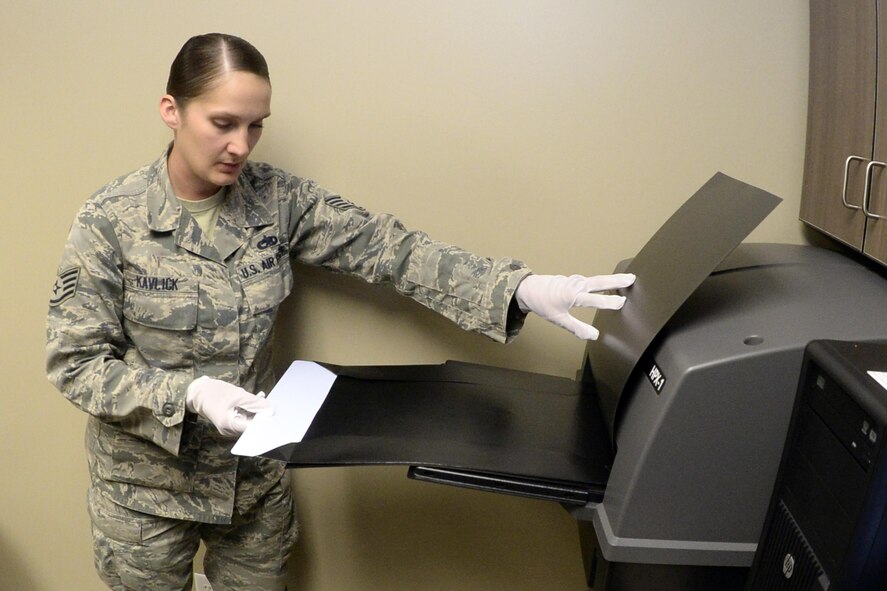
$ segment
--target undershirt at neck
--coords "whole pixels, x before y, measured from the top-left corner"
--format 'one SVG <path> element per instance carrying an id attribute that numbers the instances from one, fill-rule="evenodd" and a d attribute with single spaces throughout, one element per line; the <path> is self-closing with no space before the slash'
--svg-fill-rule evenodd
<path id="1" fill-rule="evenodd" d="M 216 225 L 220 210 L 226 194 L 226 187 L 221 187 L 218 192 L 211 196 L 200 200 L 186 200 L 177 196 L 178 202 L 188 211 L 198 224 L 210 242 L 214 242 L 214 236 Z"/>

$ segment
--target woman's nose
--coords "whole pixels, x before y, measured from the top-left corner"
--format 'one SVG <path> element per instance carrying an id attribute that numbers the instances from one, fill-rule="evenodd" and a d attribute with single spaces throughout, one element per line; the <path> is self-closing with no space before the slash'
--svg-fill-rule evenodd
<path id="1" fill-rule="evenodd" d="M 227 148 L 230 153 L 238 158 L 242 158 L 248 155 L 250 150 L 249 145 L 249 139 L 248 130 L 244 129 L 243 131 L 238 131 L 230 140 Z"/>

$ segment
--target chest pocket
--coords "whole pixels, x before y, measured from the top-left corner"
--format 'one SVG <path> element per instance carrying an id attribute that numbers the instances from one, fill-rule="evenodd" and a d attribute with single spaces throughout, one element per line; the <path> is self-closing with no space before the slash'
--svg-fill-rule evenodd
<path id="1" fill-rule="evenodd" d="M 246 300 L 253 315 L 260 315 L 275 311 L 280 304 L 292 291 L 293 279 L 287 248 L 281 244 L 277 244 L 274 248 L 258 249 L 252 249 L 243 259 L 239 268 L 241 283 Z"/>
<path id="2" fill-rule="evenodd" d="M 197 325 L 198 313 L 198 284 L 193 278 L 169 269 L 162 268 L 154 272 L 143 274 L 128 270 L 124 272 L 124 299 L 123 306 L 124 326 L 128 336 L 151 366 L 168 368 L 184 366 L 192 357 L 193 331 Z"/>

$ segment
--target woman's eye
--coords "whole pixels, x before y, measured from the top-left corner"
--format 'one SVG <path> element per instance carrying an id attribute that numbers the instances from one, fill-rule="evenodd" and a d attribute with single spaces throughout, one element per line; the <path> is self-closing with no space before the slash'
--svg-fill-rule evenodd
<path id="1" fill-rule="evenodd" d="M 214 126 L 221 130 L 225 130 L 230 129 L 231 125 L 230 123 L 225 121 L 216 120 L 214 121 L 213 122 Z"/>

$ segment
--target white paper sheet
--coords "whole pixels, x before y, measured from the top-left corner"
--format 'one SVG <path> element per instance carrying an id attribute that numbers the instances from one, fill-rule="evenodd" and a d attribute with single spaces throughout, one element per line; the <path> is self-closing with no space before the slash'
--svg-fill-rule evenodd
<path id="1" fill-rule="evenodd" d="M 868 370 L 868 374 L 872 377 L 877 381 L 878 381 L 881 386 L 887 389 L 887 372 L 869 371 Z"/>
<path id="2" fill-rule="evenodd" d="M 336 378 L 335 374 L 315 363 L 306 361 L 294 361 L 268 396 L 268 400 L 274 409 L 273 414 L 258 413 L 251 421 L 232 449 L 233 454 L 245 456 L 256 456 L 286 444 L 301 441 L 326 398 Z"/>

